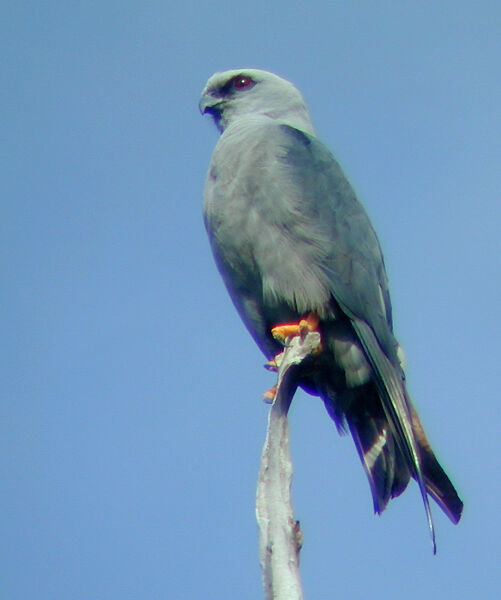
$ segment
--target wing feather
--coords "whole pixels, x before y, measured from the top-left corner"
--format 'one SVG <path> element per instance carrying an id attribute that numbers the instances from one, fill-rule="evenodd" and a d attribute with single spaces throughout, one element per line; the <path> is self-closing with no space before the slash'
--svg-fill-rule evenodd
<path id="1" fill-rule="evenodd" d="M 423 474 L 419 448 L 413 432 L 410 402 L 407 397 L 403 380 L 403 374 L 399 377 L 395 368 L 389 361 L 382 351 L 371 328 L 365 323 L 358 319 L 353 319 L 353 326 L 364 348 L 367 357 L 373 369 L 375 377 L 375 382 L 379 392 L 383 408 L 394 437 L 402 452 L 407 459 L 408 464 L 412 466 L 413 475 L 418 484 L 424 505 L 434 554 L 436 552 L 436 544 L 433 520 L 428 498 L 427 490 Z"/>

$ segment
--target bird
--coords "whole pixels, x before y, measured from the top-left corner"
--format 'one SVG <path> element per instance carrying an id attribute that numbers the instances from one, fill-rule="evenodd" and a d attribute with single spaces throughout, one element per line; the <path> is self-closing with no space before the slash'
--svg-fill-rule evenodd
<path id="1" fill-rule="evenodd" d="M 200 113 L 211 115 L 220 134 L 206 176 L 203 207 L 204 220 L 215 262 L 237 311 L 258 346 L 270 361 L 282 351 L 286 333 L 304 327 L 321 332 L 321 350 L 298 374 L 299 383 L 307 392 L 320 397 L 341 434 L 349 430 L 369 482 L 375 513 L 381 514 L 390 500 L 404 492 L 412 476 L 417 483 L 424 504 L 433 550 L 436 554 L 435 533 L 429 501 L 431 496 L 455 525 L 461 518 L 463 502 L 433 452 L 407 390 L 404 353 L 394 335 L 389 286 L 381 247 L 372 224 L 341 167 L 327 147 L 318 139 L 302 94 L 290 81 L 265 70 L 244 68 L 218 72 L 211 76 L 203 89 L 199 105 Z"/>

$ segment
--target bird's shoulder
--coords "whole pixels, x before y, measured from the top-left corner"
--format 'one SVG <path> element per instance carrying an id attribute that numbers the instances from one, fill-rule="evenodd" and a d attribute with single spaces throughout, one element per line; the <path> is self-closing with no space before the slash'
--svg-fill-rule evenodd
<path id="1" fill-rule="evenodd" d="M 296 198 L 304 227 L 310 225 L 315 234 L 312 239 L 321 240 L 325 253 L 324 267 L 331 284 L 331 291 L 346 313 L 355 318 L 360 318 L 374 328 L 377 337 L 388 355 L 394 357 L 395 340 L 392 335 L 392 311 L 384 260 L 378 237 L 364 208 L 338 162 L 327 147 L 316 136 L 285 124 L 278 124 L 276 128 L 276 141 L 280 139 L 281 148 L 280 159 L 290 179 L 294 182 L 289 188 L 289 194 Z"/>

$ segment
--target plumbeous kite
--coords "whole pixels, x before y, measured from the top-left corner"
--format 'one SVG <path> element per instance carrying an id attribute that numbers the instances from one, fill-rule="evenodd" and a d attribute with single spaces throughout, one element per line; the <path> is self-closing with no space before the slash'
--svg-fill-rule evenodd
<path id="1" fill-rule="evenodd" d="M 375 513 L 381 513 L 391 498 L 403 493 L 411 476 L 418 482 L 425 507 L 435 552 L 435 542 L 428 493 L 455 524 L 459 521 L 463 505 L 453 485 L 435 457 L 406 389 L 402 353 L 393 333 L 391 305 L 383 257 L 375 231 L 338 163 L 316 136 L 302 95 L 291 83 L 268 71 L 245 69 L 216 73 L 207 82 L 200 101 L 200 111 L 211 115 L 221 133 L 208 170 L 204 195 L 204 219 L 216 263 L 238 312 L 263 353 L 271 359 L 282 350 L 271 329 L 286 322 L 305 323 L 321 332 L 322 351 L 299 375 L 300 386 L 312 394 L 321 396 L 328 412 L 340 431 L 349 428 L 371 487 Z"/>

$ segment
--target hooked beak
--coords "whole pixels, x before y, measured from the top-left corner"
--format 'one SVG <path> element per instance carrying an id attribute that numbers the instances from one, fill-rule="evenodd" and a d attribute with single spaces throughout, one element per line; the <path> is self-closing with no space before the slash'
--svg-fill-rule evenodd
<path id="1" fill-rule="evenodd" d="M 221 116 L 222 108 L 222 103 L 220 99 L 215 98 L 209 94 L 203 94 L 200 100 L 199 105 L 199 109 L 202 115 L 208 113 L 214 116 Z"/>
<path id="2" fill-rule="evenodd" d="M 213 117 L 215 123 L 217 128 L 222 132 L 223 128 L 222 123 L 224 103 L 220 98 L 216 98 L 210 94 L 204 93 L 201 98 L 199 105 L 199 109 L 202 115 L 209 114 Z"/>

